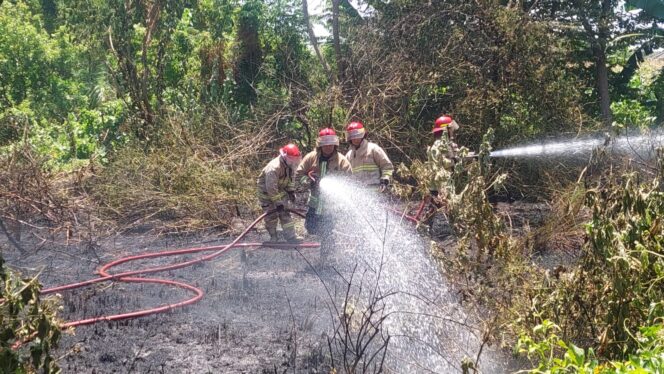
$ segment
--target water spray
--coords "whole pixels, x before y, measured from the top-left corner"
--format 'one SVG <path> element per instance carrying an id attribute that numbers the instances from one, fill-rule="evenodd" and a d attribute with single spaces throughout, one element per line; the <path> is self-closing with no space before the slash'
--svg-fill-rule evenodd
<path id="1" fill-rule="evenodd" d="M 429 252 L 429 242 L 420 236 L 414 226 L 408 224 L 403 214 L 393 214 L 385 207 L 388 203 L 381 193 L 362 185 L 357 185 L 343 177 L 331 175 L 320 180 L 321 196 L 325 198 L 324 212 L 333 218 L 336 238 L 335 249 L 335 269 L 346 279 L 352 279 L 351 274 L 361 274 L 361 279 L 354 286 L 358 293 L 353 300 L 354 308 L 371 305 L 377 294 L 381 301 L 380 309 L 387 317 L 379 328 L 388 333 L 390 337 L 385 364 L 385 371 L 401 373 L 430 372 L 442 373 L 462 371 L 460 364 L 465 357 L 477 358 L 485 372 L 505 372 L 501 366 L 504 361 L 487 347 L 479 360 L 477 353 L 481 344 L 481 332 L 472 325 L 471 319 L 454 300 L 454 296 L 439 271 Z"/>
<path id="2" fill-rule="evenodd" d="M 552 142 L 544 142 L 494 151 L 490 153 L 490 157 L 495 158 L 529 158 L 554 156 L 561 157 L 568 157 L 587 156 L 594 150 L 604 147 L 610 152 L 625 155 L 636 156 L 643 159 L 651 159 L 655 154 L 654 150 L 664 144 L 664 134 L 660 132 L 654 132 L 650 134 L 638 135 L 634 136 L 626 135 L 618 137 L 612 137 L 608 134 L 599 137 L 584 139 L 571 139 Z"/>

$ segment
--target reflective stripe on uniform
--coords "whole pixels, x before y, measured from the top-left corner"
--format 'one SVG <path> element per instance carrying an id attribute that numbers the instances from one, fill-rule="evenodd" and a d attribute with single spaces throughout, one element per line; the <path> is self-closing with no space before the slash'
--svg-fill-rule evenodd
<path id="1" fill-rule="evenodd" d="M 378 171 L 380 170 L 378 166 L 374 164 L 363 164 L 353 168 L 353 173 L 369 172 L 373 172 Z"/>
<path id="2" fill-rule="evenodd" d="M 391 162 L 383 150 L 376 144 L 364 140 L 358 148 L 352 147 L 347 154 L 347 158 L 351 163 L 353 171 L 354 179 L 364 185 L 371 186 L 380 183 L 380 179 L 390 179 L 394 168 Z"/>
<path id="3" fill-rule="evenodd" d="M 320 171 L 320 178 L 324 177 L 327 173 L 327 171 L 328 161 L 323 161 L 319 163 Z M 323 205 L 317 197 L 317 204 L 316 213 L 320 215 L 321 214 L 322 214 Z"/>
<path id="4" fill-rule="evenodd" d="M 270 196 L 260 191 L 259 190 L 257 194 L 260 199 L 269 200 L 273 202 L 276 202 L 285 198 L 286 194 L 283 192 L 281 192 L 273 196 Z"/>

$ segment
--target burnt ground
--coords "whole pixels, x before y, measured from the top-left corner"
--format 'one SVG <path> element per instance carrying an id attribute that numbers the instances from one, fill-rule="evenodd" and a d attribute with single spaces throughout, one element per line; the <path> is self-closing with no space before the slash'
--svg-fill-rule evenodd
<path id="1" fill-rule="evenodd" d="M 321 281 L 296 251 L 264 248 L 253 251 L 246 251 L 246 261 L 241 249 L 232 249 L 215 260 L 188 268 L 158 274 L 154 277 L 182 280 L 202 288 L 206 294 L 199 303 L 172 312 L 127 321 L 103 322 L 89 326 L 82 326 L 64 335 L 56 355 L 62 357 L 58 363 L 65 373 L 240 373 L 283 372 L 290 367 L 306 372 L 317 372 L 321 364 L 321 335 L 330 319 Z M 45 287 L 91 279 L 99 265 L 126 255 L 196 246 L 197 242 L 206 241 L 205 246 L 228 242 L 228 238 L 219 240 L 202 237 L 181 239 L 173 238 L 159 238 L 143 235 L 129 235 L 100 241 L 95 249 L 78 246 L 53 245 L 19 258 L 13 250 L 3 254 L 9 264 L 27 274 L 41 273 L 39 277 Z M 126 312 L 178 301 L 189 298 L 189 294 L 166 286 L 123 283 L 105 283 L 77 290 L 63 292 L 61 317 L 67 321 L 85 317 Z M 133 269 L 184 260 L 176 257 L 121 265 L 113 271 Z M 319 255 L 318 249 L 304 249 L 300 252 L 315 264 Z M 248 241 L 261 238 L 253 233 Z M 23 244 L 26 249 L 31 247 L 24 240 Z"/>
<path id="2" fill-rule="evenodd" d="M 158 274 L 153 277 L 182 280 L 202 288 L 206 294 L 200 302 L 173 312 L 119 322 L 103 322 L 89 326 L 83 326 L 64 334 L 55 356 L 60 357 L 59 364 L 64 373 L 280 373 L 286 372 L 313 373 L 327 372 L 328 368 L 325 358 L 329 353 L 326 334 L 332 322 L 330 299 L 321 281 L 326 282 L 332 293 L 342 292 L 342 287 L 331 272 L 316 272 L 308 264 L 320 264 L 320 249 L 284 250 L 261 248 L 251 251 L 233 249 L 212 261 L 192 267 Z M 27 238 L 21 243 L 30 254 L 21 256 L 2 239 L 3 256 L 9 265 L 27 274 L 39 274 L 40 281 L 46 287 L 91 279 L 100 265 L 127 255 L 163 250 L 222 244 L 230 241 L 229 237 L 219 238 L 210 233 L 183 238 L 165 237 L 136 233 L 99 240 L 95 246 L 54 243 L 43 245 L 35 252 L 39 240 Z M 184 292 L 164 286 L 123 283 L 104 283 L 78 290 L 63 292 L 61 317 L 67 321 L 104 314 L 115 314 L 180 301 L 190 296 Z M 546 208 L 538 205 L 517 204 L 500 207 L 521 223 L 517 227 L 527 224 L 538 225 L 537 221 L 547 214 Z M 114 268 L 113 272 L 182 261 L 184 256 L 132 263 Z M 265 236 L 253 231 L 245 241 L 261 241 Z"/>

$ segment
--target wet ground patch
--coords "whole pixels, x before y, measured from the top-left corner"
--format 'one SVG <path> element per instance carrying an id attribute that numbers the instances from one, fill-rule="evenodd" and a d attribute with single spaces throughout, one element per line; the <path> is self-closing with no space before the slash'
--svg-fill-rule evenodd
<path id="1" fill-rule="evenodd" d="M 324 293 L 318 276 L 309 270 L 302 256 L 308 257 L 313 264 L 317 261 L 318 249 L 288 250 L 262 248 L 250 251 L 233 249 L 213 261 L 182 269 L 155 274 L 150 277 L 182 280 L 205 290 L 205 297 L 196 304 L 163 314 L 129 320 L 105 322 L 79 327 L 64 335 L 56 355 L 64 372 L 81 373 L 118 373 L 129 372 L 152 373 L 241 373 L 297 371 L 302 372 L 316 372 L 321 360 L 320 338 L 329 317 L 326 303 L 320 298 Z M 91 279 L 101 264 L 126 255 L 194 246 L 196 242 L 207 241 L 206 245 L 220 244 L 229 240 L 210 240 L 205 237 L 181 239 L 128 235 L 100 241 L 94 250 L 80 246 L 53 245 L 25 256 L 14 253 L 5 254 L 8 263 L 27 274 L 37 274 L 45 287 Z M 59 317 L 67 321 L 106 314 L 121 313 L 180 301 L 189 297 L 185 292 L 168 286 L 114 282 L 107 282 L 76 290 L 62 292 L 62 310 Z M 116 268 L 114 272 L 170 263 L 185 259 L 172 257 L 126 264 Z"/>

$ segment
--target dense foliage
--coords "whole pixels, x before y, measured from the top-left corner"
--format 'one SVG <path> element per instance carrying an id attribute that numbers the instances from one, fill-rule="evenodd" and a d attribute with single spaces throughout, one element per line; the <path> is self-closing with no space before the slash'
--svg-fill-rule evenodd
<path id="1" fill-rule="evenodd" d="M 558 282 L 542 289 L 538 298 L 538 312 L 552 319 L 560 326 L 564 337 L 572 337 L 585 343 L 590 342 L 604 356 L 621 359 L 627 354 L 635 351 L 641 346 L 638 336 L 639 329 L 660 324 L 664 314 L 664 249 L 664 229 L 660 222 L 664 207 L 661 175 L 651 182 L 641 182 L 636 173 L 624 174 L 621 182 L 586 191 L 586 204 L 592 212 L 592 217 L 586 228 L 587 240 L 583 247 L 583 256 L 577 268 L 561 277 Z"/>
<path id="2" fill-rule="evenodd" d="M 318 127 L 332 126 L 339 130 L 351 119 L 363 120 L 372 138 L 385 147 L 394 161 L 407 163 L 417 180 L 425 160 L 433 119 L 441 113 L 451 113 L 461 125 L 459 142 L 486 155 L 490 148 L 561 135 L 577 136 L 602 131 L 652 128 L 664 123 L 663 16 L 661 1 L 580 0 L 576 1 L 431 0 L 334 0 L 322 19 L 302 12 L 303 1 L 286 0 L 0 0 L 0 182 L 0 228 L 19 249 L 21 224 L 36 220 L 52 234 L 92 241 L 93 232 L 80 236 L 74 230 L 84 219 L 92 232 L 107 224 L 121 230 L 160 219 L 170 221 L 159 229 L 178 233 L 199 228 L 231 228 L 231 220 L 252 205 L 255 173 L 283 142 L 292 140 L 307 150 L 313 147 Z M 525 267 L 522 254 L 533 243 L 512 238 L 488 201 L 490 189 L 504 181 L 489 172 L 486 162 L 460 163 L 447 183 L 452 222 L 461 236 L 461 255 L 455 266 L 481 274 L 473 279 L 479 297 L 484 289 L 516 289 L 493 305 L 506 310 L 529 331 L 551 319 L 564 339 L 595 347 L 599 359 L 629 360 L 653 349 L 639 340 L 662 317 L 661 188 L 626 175 L 619 184 L 588 190 L 587 201 L 592 214 L 582 264 L 554 286 L 522 287 L 551 280 L 534 270 L 516 271 Z M 554 179 L 562 186 L 571 173 L 542 176 L 559 171 L 529 167 L 512 171 L 510 188 L 527 194 Z M 549 333 L 543 342 L 522 340 L 530 353 L 542 352 L 542 365 L 550 365 L 548 343 L 559 344 Z M 326 21 L 331 35 L 316 37 L 311 31 L 311 22 Z M 574 345 L 566 343 L 568 359 L 577 360 L 580 353 Z M 514 300 L 539 302 L 536 313 Z M 51 366 L 46 355 L 33 365 Z M 22 306 L 38 304 L 26 296 Z"/>

